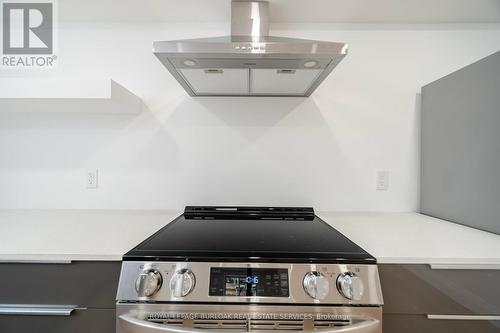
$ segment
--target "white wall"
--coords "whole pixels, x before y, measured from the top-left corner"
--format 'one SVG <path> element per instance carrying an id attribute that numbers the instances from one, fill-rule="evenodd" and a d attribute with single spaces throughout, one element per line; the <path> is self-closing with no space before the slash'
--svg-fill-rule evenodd
<path id="1" fill-rule="evenodd" d="M 113 24 L 82 28 L 82 25 L 62 28 L 59 33 L 58 70 L 20 74 L 2 71 L 0 76 L 21 80 L 23 76 L 89 78 L 112 78 L 143 98 L 149 109 L 138 115 L 48 113 L 0 114 L 0 208 L 95 208 L 118 209 L 147 208 L 178 208 L 188 204 L 309 205 L 321 210 L 413 211 L 418 208 L 418 95 L 421 86 L 500 49 L 500 26 L 455 26 L 451 27 L 315 25 L 274 26 L 273 32 L 278 35 L 349 42 L 351 52 L 310 98 L 190 98 L 151 53 L 152 41 L 220 35 L 228 31 L 226 24 L 203 25 Z M 85 189 L 85 171 L 90 168 L 100 168 L 100 189 L 92 190 Z M 385 192 L 375 191 L 376 170 L 390 170 L 390 190 Z"/>

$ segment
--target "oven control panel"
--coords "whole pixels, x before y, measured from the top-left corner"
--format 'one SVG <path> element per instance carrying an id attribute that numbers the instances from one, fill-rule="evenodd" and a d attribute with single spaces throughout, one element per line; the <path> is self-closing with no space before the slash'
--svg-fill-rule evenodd
<path id="1" fill-rule="evenodd" d="M 381 289 L 376 265 L 348 264 L 302 264 L 266 263 L 222 263 L 200 262 L 147 262 L 123 261 L 118 290 L 117 299 L 120 303 L 129 301 L 164 302 L 207 302 L 250 303 L 277 303 L 375 305 L 383 305 Z"/>
<path id="2" fill-rule="evenodd" d="M 209 296 L 246 296 L 255 297 L 259 296 L 266 297 L 289 297 L 289 292 L 288 269 L 268 268 L 236 267 L 232 268 L 210 267 L 210 277 Z"/>

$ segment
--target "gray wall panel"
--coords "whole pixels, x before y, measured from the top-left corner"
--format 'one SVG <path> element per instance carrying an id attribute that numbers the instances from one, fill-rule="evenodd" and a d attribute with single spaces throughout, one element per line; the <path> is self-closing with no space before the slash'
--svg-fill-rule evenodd
<path id="1" fill-rule="evenodd" d="M 500 234 L 500 51 L 490 56 L 434 82 L 422 87 L 421 178 L 421 213 Z"/>

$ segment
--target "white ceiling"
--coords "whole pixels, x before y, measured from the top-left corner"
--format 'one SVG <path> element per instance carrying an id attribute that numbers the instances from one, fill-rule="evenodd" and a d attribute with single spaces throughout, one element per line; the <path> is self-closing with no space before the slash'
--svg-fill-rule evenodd
<path id="1" fill-rule="evenodd" d="M 500 0 L 270 0 L 271 9 L 271 21 L 278 23 L 301 23 L 305 22 L 326 23 L 422 23 L 426 24 L 445 23 L 500 23 Z M 60 20 L 66 22 L 118 22 L 123 21 L 146 22 L 226 22 L 230 20 L 230 0 L 67 0 L 58 0 Z"/>

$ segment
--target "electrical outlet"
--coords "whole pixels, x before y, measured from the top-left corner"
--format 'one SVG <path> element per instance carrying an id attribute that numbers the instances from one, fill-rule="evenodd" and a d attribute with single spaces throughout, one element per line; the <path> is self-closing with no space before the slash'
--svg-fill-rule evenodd
<path id="1" fill-rule="evenodd" d="M 98 187 L 98 169 L 94 169 L 96 170 L 91 170 L 87 171 L 86 176 L 86 187 L 89 189 L 97 189 Z"/>
<path id="2" fill-rule="evenodd" d="M 378 171 L 376 177 L 376 190 L 379 191 L 387 191 L 389 188 L 389 171 Z"/>

